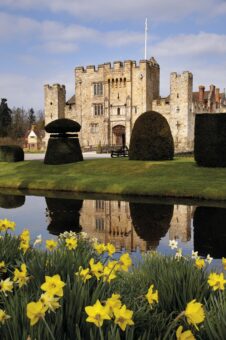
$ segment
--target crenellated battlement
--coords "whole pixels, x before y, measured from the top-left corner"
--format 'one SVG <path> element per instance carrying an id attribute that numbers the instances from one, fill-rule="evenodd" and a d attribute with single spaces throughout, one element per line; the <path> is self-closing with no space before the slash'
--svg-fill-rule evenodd
<path id="1" fill-rule="evenodd" d="M 98 73 L 98 71 L 102 70 L 117 71 L 119 70 L 123 72 L 125 68 L 125 70 L 127 70 L 131 68 L 137 69 L 142 68 L 142 69 L 148 65 L 152 67 L 159 68 L 159 65 L 153 57 L 149 60 L 140 60 L 138 65 L 135 60 L 125 60 L 124 62 L 120 61 L 114 61 L 113 63 L 109 62 L 103 64 L 99 64 L 97 67 L 94 65 L 89 65 L 85 67 L 81 66 L 75 68 L 75 70 L 76 74 L 91 73 Z"/>
<path id="2" fill-rule="evenodd" d="M 57 90 L 55 89 L 60 90 L 65 90 L 65 85 L 62 85 L 58 83 L 56 83 L 52 85 L 48 84 L 45 84 L 44 87 L 45 89 L 52 90 Z"/>

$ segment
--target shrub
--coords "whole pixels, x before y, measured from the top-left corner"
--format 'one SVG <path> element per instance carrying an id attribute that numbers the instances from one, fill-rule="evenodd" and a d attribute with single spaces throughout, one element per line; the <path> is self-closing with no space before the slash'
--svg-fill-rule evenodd
<path id="1" fill-rule="evenodd" d="M 81 125 L 78 123 L 70 119 L 65 118 L 62 118 L 55 120 L 46 125 L 45 128 L 46 132 L 51 133 L 58 133 L 75 132 L 79 132 L 81 128 Z"/>
<path id="2" fill-rule="evenodd" d="M 7 209 L 17 208 L 23 206 L 25 202 L 25 196 L 19 195 L 18 196 L 14 195 L 2 195 L 1 193 L 0 198 L 0 207 Z"/>
<path id="3" fill-rule="evenodd" d="M 199 166 L 210 167 L 226 167 L 226 152 L 225 154 L 226 146 L 226 114 L 211 114 L 208 113 L 204 114 L 197 114 L 195 121 L 195 137 L 194 152 L 195 160 Z"/>
<path id="4" fill-rule="evenodd" d="M 136 121 L 133 128 L 131 137 L 129 153 L 129 160 L 169 160 L 173 159 L 174 155 L 174 144 L 173 139 L 169 125 L 166 119 L 162 115 L 157 112 L 153 111 L 149 111 L 142 114 Z"/>
<path id="5" fill-rule="evenodd" d="M 13 162 L 24 161 L 24 152 L 22 148 L 16 145 L 1 145 L 0 148 L 0 161 L 5 162 Z"/>

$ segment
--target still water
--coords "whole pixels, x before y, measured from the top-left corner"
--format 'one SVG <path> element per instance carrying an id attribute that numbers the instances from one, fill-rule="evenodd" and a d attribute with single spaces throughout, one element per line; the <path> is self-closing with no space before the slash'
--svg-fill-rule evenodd
<path id="1" fill-rule="evenodd" d="M 67 230 L 86 232 L 91 237 L 95 237 L 101 242 L 112 242 L 116 247 L 118 251 L 126 249 L 138 257 L 141 252 L 156 250 L 164 254 L 171 254 L 176 253 L 168 247 L 169 240 L 174 239 L 178 241 L 178 246 L 183 249 L 183 254 L 191 254 L 192 249 L 198 251 L 200 255 L 205 257 L 209 254 L 216 259 L 226 258 L 226 206 L 204 206 L 203 203 L 185 204 L 159 202 L 131 200 L 101 199 L 90 196 L 71 198 L 62 198 L 38 196 L 7 195 L 2 193 L 0 197 L 0 218 L 7 218 L 16 222 L 16 234 L 21 233 L 24 228 L 30 228 L 32 240 L 41 233 L 43 240 L 53 238 Z"/>

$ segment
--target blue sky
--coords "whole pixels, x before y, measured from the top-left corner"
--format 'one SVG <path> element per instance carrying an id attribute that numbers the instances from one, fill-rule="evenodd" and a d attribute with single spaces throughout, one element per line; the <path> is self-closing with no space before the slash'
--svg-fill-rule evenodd
<path id="1" fill-rule="evenodd" d="M 55 83 L 66 84 L 67 99 L 73 94 L 74 84 L 74 70 L 76 66 L 96 65 L 111 61 L 132 59 L 138 61 L 144 58 L 144 21 L 148 17 L 148 59 L 153 55 L 160 65 L 161 75 L 161 96 L 169 95 L 169 78 L 170 72 L 192 71 L 194 78 L 194 92 L 201 83 L 207 87 L 212 83 L 223 91 L 226 86 L 226 0 L 126 0 L 0 0 L 0 98 L 7 98 L 9 107 L 19 107 L 40 109 L 44 107 L 43 85 Z"/>

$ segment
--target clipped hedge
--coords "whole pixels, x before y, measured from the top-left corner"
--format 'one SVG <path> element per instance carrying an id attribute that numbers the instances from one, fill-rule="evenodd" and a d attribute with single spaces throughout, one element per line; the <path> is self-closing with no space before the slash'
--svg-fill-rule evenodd
<path id="1" fill-rule="evenodd" d="M 14 195 L 7 195 L 1 194 L 0 197 L 0 207 L 5 209 L 9 209 L 16 208 L 23 206 L 25 202 L 25 196 L 19 195 L 18 196 Z"/>
<path id="2" fill-rule="evenodd" d="M 22 148 L 16 145 L 1 145 L 0 148 L 0 161 L 3 162 L 13 162 L 24 161 L 24 152 Z"/>
<path id="3" fill-rule="evenodd" d="M 142 114 L 136 121 L 133 128 L 131 137 L 129 153 L 129 160 L 169 160 L 173 159 L 174 155 L 174 144 L 173 139 L 169 125 L 167 121 L 160 113 L 153 111 L 149 111 Z"/>
<path id="4" fill-rule="evenodd" d="M 194 154 L 195 160 L 199 166 L 208 167 L 226 167 L 226 114 L 214 114 L 206 113 L 204 114 L 197 114 L 195 121 L 195 135 Z"/>
<path id="5" fill-rule="evenodd" d="M 74 138 L 60 137 L 56 138 L 54 137 L 50 137 L 47 148 L 44 160 L 44 163 L 53 165 L 71 163 L 77 162 L 83 160 L 81 149 L 78 138 Z"/>
<path id="6" fill-rule="evenodd" d="M 58 133 L 75 132 L 79 132 L 81 128 L 81 125 L 77 122 L 74 121 L 70 119 L 65 118 L 61 118 L 53 121 L 46 125 L 45 128 L 46 132 L 51 133 Z"/>

